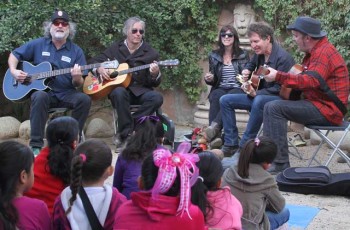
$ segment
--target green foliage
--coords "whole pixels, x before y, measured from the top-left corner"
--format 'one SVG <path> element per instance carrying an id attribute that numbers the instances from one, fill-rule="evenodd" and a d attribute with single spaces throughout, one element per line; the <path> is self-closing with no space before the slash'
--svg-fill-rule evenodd
<path id="1" fill-rule="evenodd" d="M 176 68 L 162 70 L 163 76 L 162 89 L 172 89 L 176 87 L 182 88 L 187 94 L 191 102 L 197 101 L 203 88 L 199 87 L 202 75 L 202 70 L 198 63 L 205 58 L 212 47 L 217 35 L 217 23 L 221 7 L 225 7 L 228 0 L 217 1 L 211 0 L 175 0 L 171 1 L 157 0 L 132 0 L 128 1 L 116 0 L 87 0 L 83 1 L 57 0 L 2 0 L 0 4 L 0 53 L 5 54 L 29 40 L 42 36 L 42 22 L 49 19 L 55 8 L 66 10 L 74 22 L 78 23 L 78 32 L 75 39 L 76 43 L 84 49 L 87 59 L 101 52 L 114 41 L 123 38 L 122 31 L 123 23 L 128 17 L 139 16 L 146 21 L 146 40 L 161 53 L 161 60 L 178 58 L 181 64 Z M 350 35 L 350 0 L 305 0 L 301 1 L 295 0 L 252 0 L 253 6 L 259 15 L 273 25 L 280 40 L 284 41 L 283 45 L 300 61 L 303 54 L 299 53 L 291 39 L 286 32 L 286 25 L 291 24 L 298 15 L 308 15 L 321 19 L 324 28 L 328 33 L 329 40 L 335 45 L 349 64 L 350 58 L 349 46 Z M 8 64 L 6 58 L 0 58 L 0 67 Z"/>
<path id="2" fill-rule="evenodd" d="M 49 19 L 54 9 L 58 8 L 67 11 L 72 20 L 78 24 L 78 32 L 75 39 L 76 43 L 83 48 L 85 54 L 88 58 L 101 52 L 114 41 L 122 38 L 122 31 L 123 23 L 128 17 L 139 16 L 146 21 L 146 41 L 150 42 L 160 53 L 162 59 L 180 59 L 180 65 L 175 68 L 162 70 L 164 78 L 161 87 L 163 89 L 172 89 L 176 86 L 183 88 L 191 102 L 197 101 L 202 90 L 199 86 L 202 75 L 202 71 L 198 63 L 202 58 L 207 56 L 216 35 L 216 26 L 219 7 L 211 0 L 187 0 L 167 1 L 161 0 L 147 1 L 143 0 L 139 1 L 132 0 L 128 2 L 120 0 L 111 1 L 103 0 L 72 1 L 66 0 L 56 1 L 52 0 L 42 1 L 18 0 L 20 1 L 7 1 L 0 3 L 0 53 L 8 52 L 29 40 L 42 36 L 41 22 Z"/>
<path id="3" fill-rule="evenodd" d="M 277 36 L 280 36 L 284 41 L 283 46 L 293 53 L 296 60 L 300 62 L 303 55 L 297 51 L 297 47 L 293 42 L 290 36 L 286 37 L 286 26 L 292 23 L 297 16 L 305 15 L 319 19 L 322 23 L 322 29 L 328 33 L 328 38 L 335 46 L 344 58 L 349 66 L 350 64 L 350 54 L 349 50 L 350 44 L 350 0 L 286 0 L 282 1 L 278 0 L 255 0 L 254 7 L 264 19 L 268 22 L 275 28 Z"/>

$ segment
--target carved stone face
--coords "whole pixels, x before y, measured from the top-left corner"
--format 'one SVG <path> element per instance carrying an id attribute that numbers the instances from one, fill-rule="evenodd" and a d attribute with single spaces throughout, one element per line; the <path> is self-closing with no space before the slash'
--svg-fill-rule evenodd
<path id="1" fill-rule="evenodd" d="M 246 32 L 247 34 L 247 28 L 249 25 L 251 23 L 255 21 L 255 12 L 252 10 L 251 5 L 246 5 L 238 3 L 237 5 L 236 3 L 234 10 L 233 9 L 234 21 L 234 26 L 236 29 L 240 37 L 247 37 Z"/>

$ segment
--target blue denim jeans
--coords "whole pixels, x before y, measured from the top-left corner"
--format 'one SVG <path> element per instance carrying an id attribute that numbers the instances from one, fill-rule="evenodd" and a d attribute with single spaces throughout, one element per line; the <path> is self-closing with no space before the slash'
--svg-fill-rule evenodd
<path id="1" fill-rule="evenodd" d="M 285 208 L 280 212 L 278 213 L 274 213 L 270 211 L 266 211 L 266 213 L 268 217 L 270 224 L 270 229 L 272 230 L 276 229 L 285 223 L 289 220 L 290 214 L 289 209 Z"/>
<path id="2" fill-rule="evenodd" d="M 304 100 L 293 101 L 285 100 L 281 100 L 277 101 L 272 101 L 266 104 L 264 108 L 263 121 L 263 131 L 264 135 L 272 138 L 276 143 L 278 148 L 278 152 L 274 162 L 279 163 L 285 163 L 289 162 L 287 132 L 287 122 L 292 121 L 300 124 L 309 125 L 332 125 L 327 120 L 311 102 Z"/>
<path id="3" fill-rule="evenodd" d="M 263 121 L 263 112 L 264 106 L 267 102 L 275 100 L 281 100 L 280 96 L 264 95 L 258 95 L 254 98 L 249 97 L 245 94 L 237 94 L 233 95 L 225 95 L 221 97 L 220 101 L 220 105 L 224 130 L 224 145 L 229 146 L 234 146 L 239 145 L 241 148 L 246 142 L 246 141 L 252 138 L 255 138 L 260 128 Z M 250 111 L 250 116 L 247 124 L 246 129 L 241 139 L 240 143 L 238 143 L 238 131 L 236 123 L 235 109 L 239 109 L 246 110 Z"/>

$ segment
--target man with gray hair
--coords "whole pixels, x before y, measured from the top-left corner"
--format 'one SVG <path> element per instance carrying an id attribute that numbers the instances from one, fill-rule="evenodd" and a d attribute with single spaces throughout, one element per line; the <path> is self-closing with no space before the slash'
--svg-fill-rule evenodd
<path id="1" fill-rule="evenodd" d="M 119 63 L 127 63 L 129 67 L 135 67 L 150 64 L 149 68 L 133 72 L 131 76 L 131 81 L 128 87 L 117 85 L 108 96 L 112 103 L 113 108 L 116 109 L 118 116 L 118 130 L 116 142 L 118 148 L 125 142 L 127 138 L 133 131 L 134 119 L 143 116 L 150 115 L 159 109 L 163 102 L 163 97 L 160 93 L 153 90 L 153 88 L 159 86 L 161 79 L 161 75 L 159 67 L 156 62 L 159 58 L 159 53 L 144 41 L 145 31 L 145 22 L 138 17 L 131 17 L 124 22 L 123 33 L 125 38 L 120 41 L 116 41 L 101 54 L 89 60 L 88 63 L 101 62 L 109 60 L 118 60 Z M 109 81 L 113 78 L 105 67 L 100 67 L 96 70 L 96 74 L 103 78 L 103 80 Z M 131 115 L 130 108 L 130 104 L 135 104 L 140 105 L 137 111 Z"/>
<path id="2" fill-rule="evenodd" d="M 76 88 L 82 86 L 84 81 L 81 65 L 86 65 L 86 60 L 83 52 L 81 48 L 72 42 L 75 32 L 76 24 L 71 22 L 67 13 L 57 9 L 51 16 L 51 20 L 44 23 L 45 36 L 28 42 L 13 51 L 10 55 L 8 61 L 9 69 L 16 82 L 27 84 L 31 84 L 34 79 L 30 79 L 32 74 L 38 71 L 34 69 L 32 73 L 19 69 L 18 64 L 23 61 L 31 62 L 34 65 L 45 64 L 41 62 L 48 62 L 52 65 L 43 71 L 51 71 L 51 67 L 56 70 L 70 69 L 69 73 L 57 75 L 55 78 L 51 78 L 48 85 L 51 90 L 47 92 L 43 90 L 35 91 L 30 94 L 31 102 L 30 119 L 31 131 L 29 144 L 32 148 L 35 155 L 39 153 L 44 144 L 43 140 L 46 121 L 47 121 L 49 108 L 55 107 L 59 107 L 72 109 L 72 117 L 76 119 L 79 123 L 80 133 L 81 133 L 90 110 L 91 100 L 89 96 L 76 90 Z"/>

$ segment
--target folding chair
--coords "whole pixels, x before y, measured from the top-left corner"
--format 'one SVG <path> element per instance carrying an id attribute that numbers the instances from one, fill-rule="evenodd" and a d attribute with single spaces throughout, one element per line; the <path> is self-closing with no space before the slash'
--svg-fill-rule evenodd
<path id="1" fill-rule="evenodd" d="M 287 138 L 288 142 L 288 147 L 292 147 L 294 150 L 293 152 L 288 149 L 289 153 L 295 157 L 299 158 L 301 161 L 303 158 L 301 154 L 298 150 L 297 146 L 294 145 L 293 140 L 294 139 Z M 263 131 L 263 124 L 262 124 L 257 135 L 258 138 L 262 133 Z"/>
<path id="2" fill-rule="evenodd" d="M 321 164 L 316 158 L 316 156 L 320 149 L 323 144 L 323 143 L 327 143 L 333 150 L 330 156 L 326 162 L 324 166 L 328 166 L 332 159 L 336 153 L 340 155 L 346 161 L 350 168 L 350 157 L 340 149 L 340 146 L 343 142 L 350 129 L 350 122 L 346 121 L 342 121 L 344 122 L 341 125 L 337 126 L 325 126 L 307 125 L 306 127 L 310 129 L 318 135 L 321 139 L 321 141 L 316 150 L 313 154 L 308 164 L 308 168 L 312 163 L 313 161 L 318 162 L 316 163 Z M 343 134 L 337 143 L 336 143 L 329 138 L 328 135 L 331 131 L 333 132 L 337 131 L 341 131 L 344 133 Z"/>
<path id="3" fill-rule="evenodd" d="M 175 134 L 175 127 L 174 122 L 162 113 L 161 109 L 158 109 L 155 113 L 155 115 L 159 117 L 160 121 L 162 122 L 163 128 L 165 132 L 165 136 L 164 145 L 170 145 L 173 149 L 174 144 Z M 118 117 L 117 111 L 115 109 L 111 109 L 113 110 L 113 120 L 114 134 L 115 138 L 117 135 L 118 125 L 117 121 Z M 141 105 L 130 105 L 130 112 L 133 113 L 137 111 L 140 106 Z"/>

